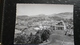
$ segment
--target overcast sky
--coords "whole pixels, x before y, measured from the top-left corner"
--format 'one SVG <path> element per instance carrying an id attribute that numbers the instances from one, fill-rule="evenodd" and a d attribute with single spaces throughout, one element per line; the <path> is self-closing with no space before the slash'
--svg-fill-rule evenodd
<path id="1" fill-rule="evenodd" d="M 43 14 L 47 15 L 60 13 L 67 12 L 73 12 L 73 5 L 62 5 L 58 4 L 60 5 L 56 4 L 58 5 L 54 4 L 17 4 L 16 7 L 17 5 L 16 11 L 16 15 L 19 16 L 26 15 L 30 16 L 34 15 L 32 16 L 36 15 Z"/>

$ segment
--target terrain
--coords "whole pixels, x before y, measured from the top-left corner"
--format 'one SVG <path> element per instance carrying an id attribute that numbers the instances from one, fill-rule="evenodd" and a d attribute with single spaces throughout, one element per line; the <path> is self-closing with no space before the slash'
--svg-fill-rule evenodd
<path id="1" fill-rule="evenodd" d="M 24 16 L 17 16 L 16 19 L 15 32 L 15 39 L 17 36 L 17 34 L 21 34 L 19 35 L 23 34 L 21 35 L 25 34 L 30 35 L 30 33 L 36 34 L 34 33 L 38 32 L 33 28 L 41 26 L 39 25 L 42 24 L 42 23 L 47 25 L 48 24 L 43 22 L 45 21 L 52 21 L 56 22 L 57 21 L 62 21 L 60 20 L 65 21 L 63 22 L 67 25 L 65 26 L 69 25 L 71 26 L 70 27 L 68 26 L 69 27 L 68 29 L 71 30 L 69 28 L 71 28 L 72 25 L 73 27 L 73 13 L 69 12 L 64 12 L 66 13 L 53 14 L 49 15 L 41 14 L 34 16 L 22 15 Z M 50 35 L 49 40 L 50 41 L 42 43 L 39 45 L 74 45 L 74 36 L 71 36 L 65 35 L 65 31 L 63 30 L 53 30 L 52 34 Z M 50 23 L 52 22 L 48 22 Z"/>
<path id="2" fill-rule="evenodd" d="M 52 32 L 54 32 L 51 36 L 50 34 L 50 38 L 48 42 L 40 44 L 41 45 L 74 45 L 74 37 L 72 36 L 68 36 L 64 35 L 64 31 L 59 30 L 61 31 L 57 30 Z"/>

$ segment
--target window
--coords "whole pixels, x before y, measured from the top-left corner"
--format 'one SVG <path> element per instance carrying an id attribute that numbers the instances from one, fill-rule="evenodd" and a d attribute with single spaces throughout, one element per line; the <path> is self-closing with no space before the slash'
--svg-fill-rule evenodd
<path id="1" fill-rule="evenodd" d="M 58 27 L 57 30 L 63 30 L 65 28 L 62 27 Z"/>

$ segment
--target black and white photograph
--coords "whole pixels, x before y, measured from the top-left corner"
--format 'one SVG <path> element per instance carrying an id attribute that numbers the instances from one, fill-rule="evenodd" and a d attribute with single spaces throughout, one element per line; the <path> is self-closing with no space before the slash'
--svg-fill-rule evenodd
<path id="1" fill-rule="evenodd" d="M 64 4 L 31 4 L 21 3 L 17 3 L 16 6 L 16 16 L 15 25 L 14 40 L 14 44 L 31 44 L 35 45 L 33 44 L 42 45 L 74 45 L 74 29 L 73 20 L 74 22 L 73 17 L 73 11 L 74 5 Z"/>

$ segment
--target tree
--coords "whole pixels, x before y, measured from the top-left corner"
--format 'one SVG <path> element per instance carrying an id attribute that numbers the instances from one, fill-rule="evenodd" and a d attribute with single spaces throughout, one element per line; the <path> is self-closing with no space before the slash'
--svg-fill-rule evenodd
<path id="1" fill-rule="evenodd" d="M 49 38 L 50 34 L 51 34 L 49 30 L 44 30 L 44 31 L 41 36 L 41 38 L 44 42 L 45 41 Z"/>

